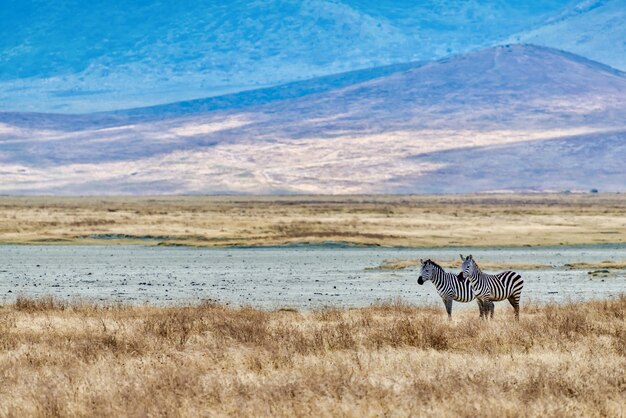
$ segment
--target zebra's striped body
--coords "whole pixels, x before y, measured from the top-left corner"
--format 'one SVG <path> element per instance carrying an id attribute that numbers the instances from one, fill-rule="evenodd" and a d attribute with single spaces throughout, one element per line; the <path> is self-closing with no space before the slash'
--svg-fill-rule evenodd
<path id="1" fill-rule="evenodd" d="M 457 275 L 445 272 L 442 268 L 431 260 L 423 261 L 420 275 L 418 279 L 418 284 L 422 285 L 426 281 L 432 281 L 438 293 L 442 299 L 446 308 L 449 317 L 451 318 L 452 302 L 455 301 L 466 303 L 475 299 L 475 295 L 470 285 L 469 281 L 460 281 Z M 480 315 L 482 318 L 483 310 L 481 302 L 477 301 L 479 306 Z"/>
<path id="2" fill-rule="evenodd" d="M 465 258 L 461 257 L 463 261 L 462 268 L 462 280 L 470 283 L 473 291 L 477 298 L 490 313 L 491 318 L 493 318 L 494 310 L 494 306 L 493 302 L 508 300 L 514 309 L 516 319 L 519 319 L 519 302 L 524 283 L 522 278 L 518 273 L 511 271 L 507 271 L 493 275 L 483 273 L 478 266 L 471 255 Z"/>

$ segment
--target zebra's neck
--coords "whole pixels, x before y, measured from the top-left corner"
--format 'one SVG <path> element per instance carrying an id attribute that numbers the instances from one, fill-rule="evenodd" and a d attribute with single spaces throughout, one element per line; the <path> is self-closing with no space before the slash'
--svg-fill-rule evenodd
<path id="1" fill-rule="evenodd" d="M 482 283 L 482 279 L 484 278 L 484 275 L 480 268 L 475 264 L 474 265 L 473 274 L 469 275 L 469 279 L 472 283 L 473 284 L 477 284 Z"/>
<path id="2" fill-rule="evenodd" d="M 435 286 L 438 289 L 442 287 L 445 281 L 447 273 L 441 269 L 437 268 L 436 268 L 432 277 L 431 280 Z"/>

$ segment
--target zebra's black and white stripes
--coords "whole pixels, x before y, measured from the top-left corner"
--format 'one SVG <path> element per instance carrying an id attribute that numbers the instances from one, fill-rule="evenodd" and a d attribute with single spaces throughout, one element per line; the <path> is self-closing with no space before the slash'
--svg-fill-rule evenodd
<path id="1" fill-rule="evenodd" d="M 494 312 L 494 302 L 501 301 L 507 299 L 514 308 L 516 319 L 519 319 L 519 303 L 523 286 L 523 279 L 518 273 L 511 271 L 507 271 L 493 275 L 483 273 L 478 266 L 471 255 L 464 257 L 461 255 L 463 262 L 460 280 L 470 283 L 473 291 L 476 297 L 487 311 L 485 315 L 489 312 L 492 319 Z"/>
<path id="2" fill-rule="evenodd" d="M 442 299 L 446 308 L 449 317 L 451 317 L 452 306 L 452 302 L 455 301 L 466 303 L 475 299 L 475 295 L 468 280 L 461 282 L 455 274 L 445 272 L 438 264 L 430 260 L 427 260 L 422 263 L 421 272 L 417 282 L 421 285 L 428 280 L 432 281 L 438 293 Z M 483 308 L 480 300 L 477 300 L 481 318 L 483 315 Z"/>

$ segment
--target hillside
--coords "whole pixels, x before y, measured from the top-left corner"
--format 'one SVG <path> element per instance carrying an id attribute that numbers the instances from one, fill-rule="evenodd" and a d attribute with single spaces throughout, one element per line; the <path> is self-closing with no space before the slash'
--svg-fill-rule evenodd
<path id="1" fill-rule="evenodd" d="M 239 0 L 224 2 L 210 1 L 119 0 L 86 4 L 75 0 L 20 0 L 0 9 L 0 110 L 75 113 L 131 108 L 208 97 L 350 71 L 404 62 L 430 60 L 484 46 L 490 46 L 508 36 L 536 27 L 559 13 L 570 0 L 516 2 L 508 0 L 489 2 L 467 1 L 456 5 L 444 0 L 434 2 L 349 0 L 269 0 L 265 1 Z"/>
<path id="2" fill-rule="evenodd" d="M 519 43 L 524 42 L 547 46 L 566 50 L 609 65 L 622 70 L 626 70 L 626 0 L 592 0 L 581 2 L 551 19 L 543 25 L 529 31 L 525 31 L 509 38 L 509 42 Z"/>
<path id="3" fill-rule="evenodd" d="M 324 88 L 289 98 L 255 102 L 243 107 L 226 107 L 211 111 L 204 101 L 123 112 L 76 116 L 0 113 L 1 169 L 3 178 L 0 193 L 120 194 L 207 193 L 421 193 L 543 190 L 585 190 L 624 191 L 626 172 L 618 158 L 626 149 L 626 77 L 619 71 L 568 53 L 529 45 L 514 45 L 487 49 L 421 65 L 402 67 L 399 71 L 362 81 L 358 77 L 337 87 L 322 83 Z M 277 87 L 270 96 L 289 97 Z M 307 86 L 318 85 L 312 79 Z"/>

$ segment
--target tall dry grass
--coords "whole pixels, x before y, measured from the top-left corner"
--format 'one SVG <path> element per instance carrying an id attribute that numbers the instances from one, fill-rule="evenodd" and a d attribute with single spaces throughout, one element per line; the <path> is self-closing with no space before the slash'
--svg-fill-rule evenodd
<path id="1" fill-rule="evenodd" d="M 526 307 L 518 324 L 505 309 L 493 322 L 479 321 L 473 311 L 457 312 L 450 322 L 441 308 L 419 308 L 399 302 L 353 310 L 328 309 L 311 312 L 265 311 L 249 308 L 230 308 L 210 303 L 189 307 L 156 307 L 100 306 L 56 300 L 19 298 L 15 304 L 0 307 L 0 416 L 213 416 L 238 415 L 263 416 L 549 416 L 624 416 L 626 409 L 626 295 L 612 300 Z"/>

